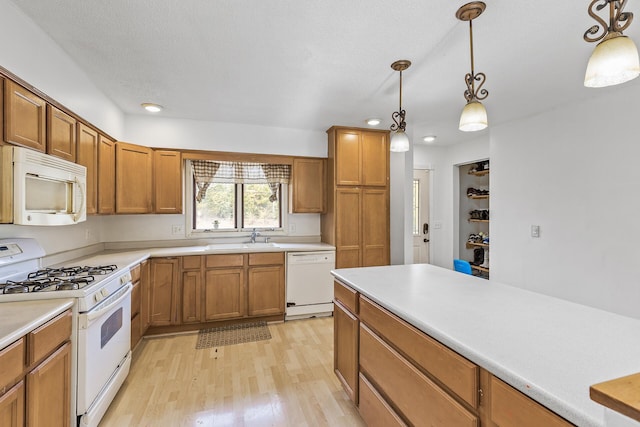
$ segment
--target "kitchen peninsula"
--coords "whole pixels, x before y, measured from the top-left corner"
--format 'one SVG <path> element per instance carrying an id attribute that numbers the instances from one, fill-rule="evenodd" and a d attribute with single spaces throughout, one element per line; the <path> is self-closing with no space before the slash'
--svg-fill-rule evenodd
<path id="1" fill-rule="evenodd" d="M 339 378 L 357 405 L 359 397 L 362 418 L 387 416 L 399 425 L 423 415 L 417 407 L 430 405 L 411 405 L 411 387 L 418 391 L 432 387 L 431 394 L 438 404 L 433 416 L 449 425 L 476 425 L 491 421 L 501 425 L 521 425 L 636 426 L 640 424 L 616 414 L 589 399 L 589 388 L 592 384 L 640 372 L 640 320 L 622 316 L 495 282 L 484 280 L 427 264 L 335 270 L 336 370 Z M 357 361 L 352 366 L 348 360 L 349 355 Z M 385 361 L 385 369 L 379 369 L 381 361 Z"/>

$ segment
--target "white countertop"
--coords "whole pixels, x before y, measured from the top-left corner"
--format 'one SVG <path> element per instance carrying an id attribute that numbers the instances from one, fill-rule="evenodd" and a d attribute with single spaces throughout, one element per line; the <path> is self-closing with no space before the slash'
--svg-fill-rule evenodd
<path id="1" fill-rule="evenodd" d="M 409 265 L 336 270 L 332 273 L 342 281 L 439 341 L 578 426 L 609 426 L 604 407 L 589 399 L 589 385 L 640 372 L 640 320 L 608 312 L 426 264 Z M 640 425 L 632 421 L 629 425 Z"/>
<path id="2" fill-rule="evenodd" d="M 69 308 L 73 306 L 73 299 L 54 299 L 52 300 L 44 300 L 0 303 L 0 350 L 48 321 Z"/>
<path id="3" fill-rule="evenodd" d="M 102 265 L 115 264 L 120 268 L 130 268 L 149 258 L 158 257 L 167 257 L 197 255 L 205 255 L 235 253 L 276 252 L 303 252 L 326 251 L 335 251 L 335 246 L 323 243 L 274 243 L 275 246 L 268 246 L 264 244 L 223 243 L 208 245 L 176 247 L 163 247 L 110 251 L 106 251 L 69 261 L 62 264 L 71 264 L 75 262 L 87 265 Z"/>

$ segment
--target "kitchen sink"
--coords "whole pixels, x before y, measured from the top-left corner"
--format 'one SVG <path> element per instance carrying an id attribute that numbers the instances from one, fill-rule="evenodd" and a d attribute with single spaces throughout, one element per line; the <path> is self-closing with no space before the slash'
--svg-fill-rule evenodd
<path id="1" fill-rule="evenodd" d="M 249 250 L 254 249 L 275 248 L 280 247 L 275 243 L 266 243 L 230 243 L 214 244 L 210 244 L 206 246 L 206 250 L 214 251 L 237 250 Z"/>

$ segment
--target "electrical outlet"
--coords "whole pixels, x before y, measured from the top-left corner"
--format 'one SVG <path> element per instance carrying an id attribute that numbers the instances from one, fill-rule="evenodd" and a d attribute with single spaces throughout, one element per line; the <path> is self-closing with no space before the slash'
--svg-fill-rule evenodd
<path id="1" fill-rule="evenodd" d="M 296 224 L 294 223 L 290 223 L 289 226 L 289 232 L 291 233 L 295 233 L 296 231 Z"/>
<path id="2" fill-rule="evenodd" d="M 89 228 L 85 229 L 85 240 L 88 241 L 89 241 L 91 237 L 91 233 Z"/>
<path id="3" fill-rule="evenodd" d="M 172 235 L 178 235 L 183 233 L 183 226 L 181 225 L 172 225 L 171 231 L 172 233 Z"/>
<path id="4" fill-rule="evenodd" d="M 435 223 L 434 221 L 433 228 L 436 229 L 441 229 L 442 227 L 442 222 L 438 221 L 436 221 Z"/>

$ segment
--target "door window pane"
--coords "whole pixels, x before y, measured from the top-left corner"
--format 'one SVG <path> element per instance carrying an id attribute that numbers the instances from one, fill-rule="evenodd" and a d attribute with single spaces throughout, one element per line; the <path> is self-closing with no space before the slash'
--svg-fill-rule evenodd
<path id="1" fill-rule="evenodd" d="M 413 207 L 412 211 L 413 217 L 413 235 L 419 235 L 420 233 L 419 225 L 420 215 L 420 184 L 419 180 L 415 179 L 413 181 Z"/>

